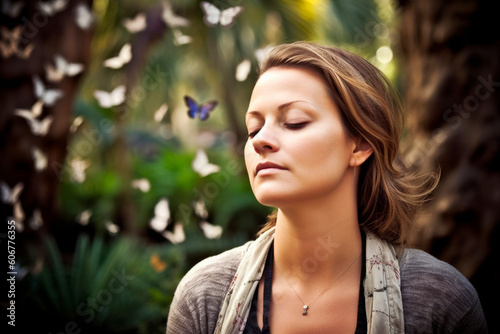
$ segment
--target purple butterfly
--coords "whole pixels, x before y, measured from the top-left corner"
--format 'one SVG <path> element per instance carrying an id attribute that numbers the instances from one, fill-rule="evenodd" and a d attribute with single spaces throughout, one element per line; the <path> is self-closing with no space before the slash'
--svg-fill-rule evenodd
<path id="1" fill-rule="evenodd" d="M 184 97 L 186 104 L 189 108 L 188 112 L 188 116 L 193 119 L 196 118 L 196 115 L 199 114 L 199 119 L 202 121 L 208 119 L 209 115 L 210 112 L 217 106 L 218 102 L 214 100 L 206 102 L 200 105 L 197 104 L 197 103 L 194 99 L 189 96 L 185 95 Z"/>

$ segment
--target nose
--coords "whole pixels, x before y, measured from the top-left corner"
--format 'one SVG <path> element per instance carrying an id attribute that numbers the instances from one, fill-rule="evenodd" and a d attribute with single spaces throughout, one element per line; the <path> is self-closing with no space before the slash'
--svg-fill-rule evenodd
<path id="1" fill-rule="evenodd" d="M 279 149 L 279 145 L 276 137 L 274 133 L 269 127 L 265 126 L 260 129 L 258 133 L 252 138 L 252 144 L 256 153 L 261 154 L 265 152 L 274 152 Z"/>

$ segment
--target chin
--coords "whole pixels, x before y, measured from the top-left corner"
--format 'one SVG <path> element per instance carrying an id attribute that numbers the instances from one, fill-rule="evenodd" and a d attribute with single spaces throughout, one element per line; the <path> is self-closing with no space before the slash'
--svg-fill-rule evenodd
<path id="1" fill-rule="evenodd" d="M 261 191 L 254 193 L 257 201 L 263 205 L 271 207 L 276 207 L 278 208 L 287 204 L 294 202 L 294 200 L 297 200 L 297 196 L 293 196 L 289 193 L 280 192 L 272 191 L 266 190 L 268 191 Z"/>

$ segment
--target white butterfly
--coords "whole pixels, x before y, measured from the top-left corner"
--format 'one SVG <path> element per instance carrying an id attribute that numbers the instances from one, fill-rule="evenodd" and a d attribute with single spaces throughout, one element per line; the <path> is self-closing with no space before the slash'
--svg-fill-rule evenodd
<path id="1" fill-rule="evenodd" d="M 154 120 L 157 122 L 161 122 L 165 115 L 168 110 L 168 105 L 165 103 L 161 105 L 158 110 L 155 111 L 154 116 Z"/>
<path id="2" fill-rule="evenodd" d="M 173 29 L 174 40 L 174 44 L 179 46 L 180 45 L 188 44 L 191 43 L 192 39 L 192 37 L 187 35 L 185 35 L 178 29 Z"/>
<path id="3" fill-rule="evenodd" d="M 184 27 L 188 26 L 190 22 L 189 21 L 189 20 L 183 17 L 179 16 L 176 15 L 173 10 L 170 1 L 166 0 L 163 3 L 162 19 L 167 26 L 171 28 Z"/>
<path id="4" fill-rule="evenodd" d="M 83 3 L 79 3 L 75 8 L 75 22 L 77 26 L 84 30 L 86 30 L 93 24 L 95 20 L 95 16 L 86 4 Z"/>
<path id="5" fill-rule="evenodd" d="M 145 29 L 146 27 L 146 15 L 143 13 L 138 13 L 134 19 L 125 18 L 122 23 L 125 28 L 131 33 L 136 33 Z"/>
<path id="6" fill-rule="evenodd" d="M 117 57 L 110 58 L 104 61 L 103 65 L 106 67 L 116 69 L 120 68 L 127 63 L 132 59 L 131 45 L 130 43 L 126 43 L 121 49 Z"/>
<path id="7" fill-rule="evenodd" d="M 242 82 L 246 80 L 251 69 L 251 61 L 248 59 L 246 59 L 237 65 L 235 77 L 236 77 L 236 80 Z"/>
<path id="8" fill-rule="evenodd" d="M 46 89 L 44 85 L 38 76 L 34 75 L 36 76 L 33 76 L 34 88 L 34 92 L 36 97 L 43 100 L 44 104 L 50 107 L 54 105 L 57 101 L 58 100 L 63 97 L 64 94 L 63 94 L 62 90 L 58 89 Z"/>
<path id="9" fill-rule="evenodd" d="M 200 223 L 200 227 L 201 227 L 206 238 L 211 239 L 217 239 L 221 237 L 223 230 L 221 226 L 214 225 L 209 223 L 205 221 L 201 221 Z"/>
<path id="10" fill-rule="evenodd" d="M 206 208 L 205 203 L 203 200 L 199 200 L 195 202 L 194 201 L 193 206 L 194 210 L 197 216 L 203 219 L 206 219 L 208 216 L 208 212 Z"/>
<path id="11" fill-rule="evenodd" d="M 45 66 L 46 73 L 48 81 L 55 82 L 59 82 L 65 75 L 71 77 L 76 75 L 80 73 L 84 70 L 84 65 L 79 63 L 70 63 L 60 55 L 56 54 L 54 57 L 55 63 L 55 69 L 50 63 Z"/>
<path id="12" fill-rule="evenodd" d="M 111 221 L 107 221 L 105 224 L 106 229 L 107 229 L 110 234 L 114 234 L 118 233 L 120 229 L 118 225 L 115 224 Z"/>
<path id="13" fill-rule="evenodd" d="M 203 0 L 200 5 L 205 15 L 204 15 L 203 19 L 206 25 L 210 27 L 215 27 L 219 22 L 222 27 L 227 28 L 231 27 L 235 22 L 236 17 L 240 15 L 243 11 L 245 7 L 239 6 L 231 7 L 226 9 L 222 11 L 212 4 Z"/>
<path id="14" fill-rule="evenodd" d="M 63 11 L 66 7 L 68 3 L 68 0 L 54 0 L 46 2 L 38 1 L 37 3 L 37 7 L 40 11 L 46 15 L 51 16 L 53 16 L 59 12 Z"/>
<path id="15" fill-rule="evenodd" d="M 23 222 L 25 218 L 25 214 L 20 201 L 16 201 L 13 205 L 13 219 L 15 220 L 16 224 L 16 230 L 17 232 L 21 232 L 24 230 L 24 226 Z"/>
<path id="16" fill-rule="evenodd" d="M 168 200 L 166 198 L 162 198 L 155 206 L 154 213 L 155 211 L 155 216 L 150 220 L 149 224 L 152 229 L 158 232 L 163 232 L 168 225 L 168 222 L 170 218 L 170 213 Z"/>
<path id="17" fill-rule="evenodd" d="M 24 1 L 14 1 L 13 3 L 9 0 L 2 0 L 2 13 L 6 14 L 12 18 L 17 18 L 25 4 Z"/>
<path id="18" fill-rule="evenodd" d="M 257 59 L 259 64 L 261 63 L 272 49 L 274 47 L 271 45 L 267 45 L 266 47 L 257 49 L 254 52 L 255 56 Z"/>
<path id="19" fill-rule="evenodd" d="M 204 177 L 213 173 L 220 171 L 220 167 L 214 164 L 209 163 L 208 157 L 207 157 L 206 153 L 202 150 L 198 150 L 195 158 L 192 162 L 191 166 L 192 166 L 193 170 L 203 177 Z"/>
<path id="20" fill-rule="evenodd" d="M 79 224 L 83 226 L 84 226 L 88 225 L 90 218 L 92 214 L 92 210 L 88 209 L 86 209 L 79 214 L 76 219 Z"/>
<path id="21" fill-rule="evenodd" d="M 39 210 L 38 208 L 33 211 L 32 217 L 29 222 L 30 227 L 34 230 L 36 230 L 40 228 L 43 224 L 43 221 L 40 209 Z"/>
<path id="22" fill-rule="evenodd" d="M 34 44 L 31 43 L 25 46 L 24 49 L 20 49 L 19 46 L 21 35 L 23 29 L 23 25 L 19 25 L 10 30 L 3 26 L 0 26 L 0 31 L 2 36 L 2 40 L 0 42 L 0 52 L 2 57 L 6 59 L 14 55 L 23 59 L 29 58 L 34 48 Z"/>
<path id="23" fill-rule="evenodd" d="M 83 160 L 79 158 L 74 158 L 76 159 L 71 160 L 70 164 L 71 170 L 70 172 L 72 180 L 78 183 L 82 183 L 86 180 L 85 170 L 90 166 L 90 162 L 86 160 Z"/>
<path id="24" fill-rule="evenodd" d="M 35 164 L 35 168 L 37 171 L 41 171 L 46 169 L 48 164 L 48 158 L 46 154 L 38 148 L 36 147 L 32 147 L 31 151 L 33 159 Z"/>
<path id="25" fill-rule="evenodd" d="M 52 115 L 48 115 L 43 119 L 39 120 L 35 119 L 28 120 L 28 123 L 33 134 L 39 136 L 45 136 L 48 132 L 51 125 L 53 121 L 53 117 Z"/>
<path id="26" fill-rule="evenodd" d="M 94 91 L 94 96 L 97 100 L 100 106 L 104 108 L 110 108 L 122 104 L 125 100 L 125 95 L 126 89 L 125 85 L 121 85 L 109 92 L 98 90 Z"/>
<path id="27" fill-rule="evenodd" d="M 43 100 L 40 100 L 34 104 L 31 110 L 17 109 L 14 112 L 15 115 L 25 118 L 28 122 L 28 124 L 33 134 L 39 136 L 45 136 L 48 132 L 53 120 L 53 116 L 51 115 L 46 116 L 43 120 L 38 120 L 37 117 L 41 114 L 41 110 L 43 105 Z"/>
<path id="28" fill-rule="evenodd" d="M 77 131 L 78 127 L 82 124 L 84 119 L 83 118 L 82 116 L 77 116 L 73 121 L 69 129 L 71 133 L 73 133 Z"/>
<path id="29" fill-rule="evenodd" d="M 24 184 L 20 182 L 15 185 L 12 189 L 5 183 L 2 181 L 0 181 L 1 195 L 1 199 L 4 204 L 9 204 L 11 205 L 18 201 L 20 194 L 24 187 Z"/>
<path id="30" fill-rule="evenodd" d="M 171 242 L 171 243 L 176 244 L 183 242 L 185 239 L 185 235 L 182 223 L 178 222 L 174 225 L 173 233 L 167 230 L 163 232 L 162 233 L 163 238 L 164 237 Z"/>
<path id="31" fill-rule="evenodd" d="M 140 190 L 145 193 L 150 191 L 150 183 L 148 179 L 144 178 L 141 179 L 133 180 L 132 179 L 131 185 L 132 187 Z"/>
<path id="32" fill-rule="evenodd" d="M 39 101 L 35 102 L 30 110 L 24 109 L 16 109 L 14 112 L 15 115 L 20 116 L 24 118 L 29 119 L 35 118 L 41 115 L 43 108 L 43 100 L 37 100 Z"/>

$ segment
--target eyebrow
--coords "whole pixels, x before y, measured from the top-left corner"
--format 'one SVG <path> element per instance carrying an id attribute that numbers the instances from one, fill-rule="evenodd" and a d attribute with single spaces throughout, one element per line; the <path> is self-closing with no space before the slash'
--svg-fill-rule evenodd
<path id="1" fill-rule="evenodd" d="M 297 103 L 301 102 L 311 104 L 311 103 L 304 100 L 295 100 L 279 105 L 277 108 L 279 113 L 282 114 L 289 109 L 291 105 Z M 261 112 L 254 110 L 253 111 L 249 111 L 246 113 L 247 117 L 253 115 L 260 115 L 261 113 Z"/>

